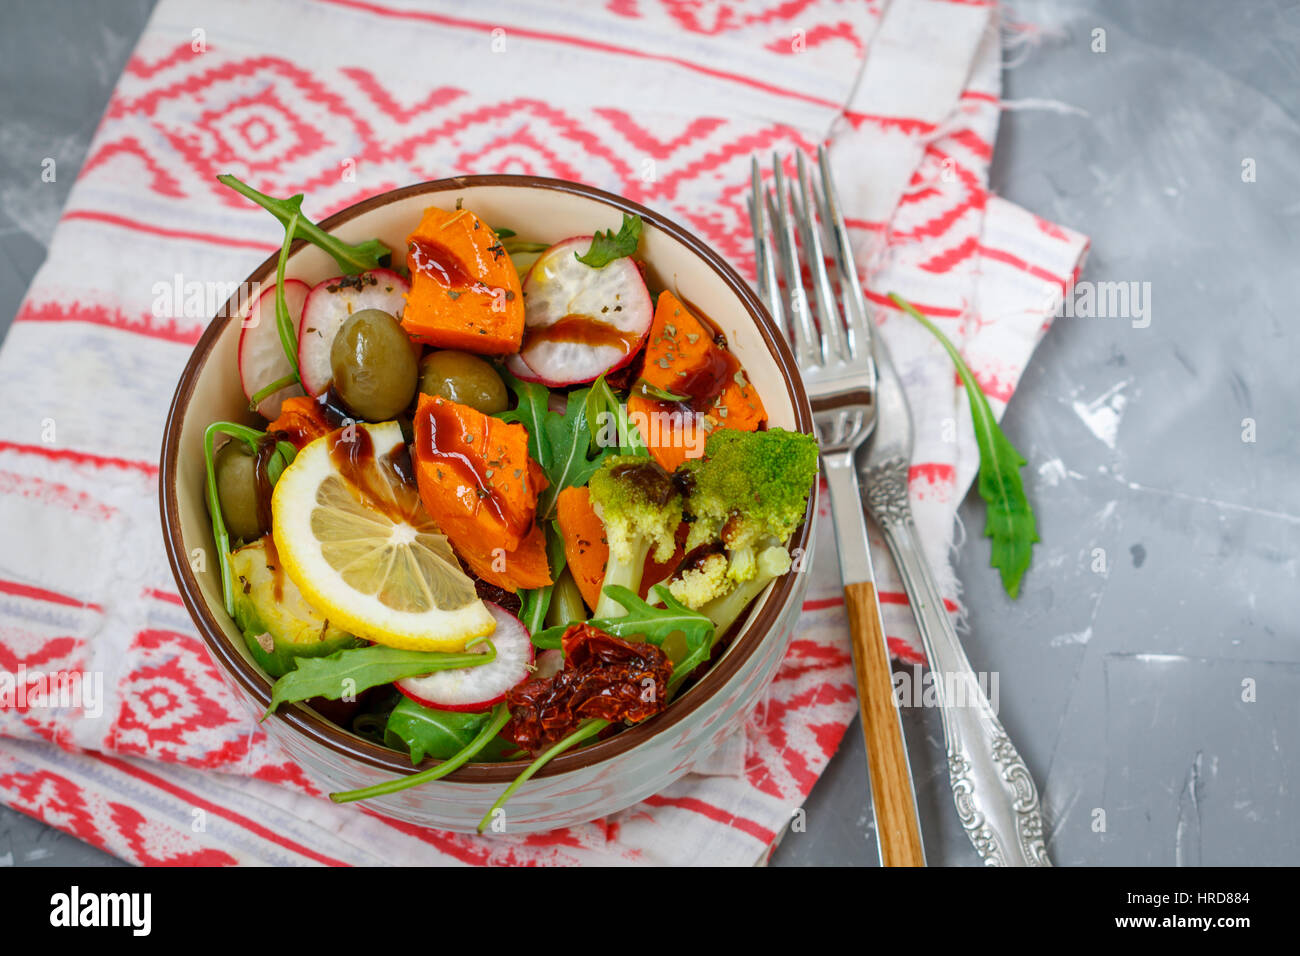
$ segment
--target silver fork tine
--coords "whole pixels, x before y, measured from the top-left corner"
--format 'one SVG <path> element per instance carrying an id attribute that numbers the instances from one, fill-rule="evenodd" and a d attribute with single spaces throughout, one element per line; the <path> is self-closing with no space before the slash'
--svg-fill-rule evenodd
<path id="1" fill-rule="evenodd" d="M 787 326 L 774 257 L 772 243 L 768 233 L 767 205 L 758 162 L 755 156 L 751 161 L 751 194 L 748 200 L 750 217 L 755 239 L 756 261 L 756 271 L 760 294 L 779 328 L 785 330 Z"/>
<path id="2" fill-rule="evenodd" d="M 811 407 L 811 420 L 828 489 L 858 680 L 863 731 L 867 749 L 882 861 L 889 865 L 925 865 L 907 755 L 894 700 L 885 634 L 881 617 L 854 457 L 876 425 L 876 368 L 865 335 L 865 308 L 856 312 L 858 354 L 850 354 L 849 322 L 843 322 L 824 259 L 822 228 L 839 227 L 834 244 L 839 263 L 845 261 L 846 234 L 833 196 L 819 201 L 805 160 L 797 161 L 798 182 L 786 181 L 778 157 L 773 156 L 773 191 L 763 191 L 757 174 L 750 204 L 756 235 L 767 232 L 763 212 L 774 227 L 776 250 L 757 239 L 766 282 L 774 280 L 777 268 L 782 268 L 790 300 L 788 331 Z M 822 332 L 817 330 L 801 276 L 800 252 L 792 216 L 798 216 L 804 258 L 815 281 Z M 849 260 L 842 276 L 856 277 Z M 892 713 L 880 706 L 884 701 L 895 709 Z"/>
<path id="3" fill-rule="evenodd" d="M 790 211 L 790 195 L 781 167 L 779 158 L 774 152 L 773 159 L 778 244 L 783 260 L 783 269 L 790 298 L 792 314 L 790 324 L 796 358 L 802 368 L 824 365 L 820 339 L 813 325 L 807 294 L 803 285 L 797 251 L 794 226 Z"/>
<path id="4" fill-rule="evenodd" d="M 801 213 L 799 219 L 806 255 L 813 278 L 822 340 L 822 350 L 825 361 L 849 359 L 845 335 L 845 329 L 826 267 L 818 218 L 823 214 L 820 203 L 814 201 L 804 154 L 800 152 L 796 153 Z"/>
<path id="5" fill-rule="evenodd" d="M 781 303 L 782 319 L 781 330 L 785 335 L 793 351 L 795 342 L 794 325 L 794 306 L 789 291 L 781 288 L 780 277 L 786 270 L 782 244 L 781 217 L 774 189 L 769 188 L 765 190 L 765 206 L 773 242 L 769 246 L 770 255 L 769 259 L 772 275 L 776 281 L 775 298 Z"/>
<path id="6" fill-rule="evenodd" d="M 848 348 L 854 357 L 869 353 L 871 331 L 866 304 L 858 276 L 847 229 L 829 166 L 828 154 L 824 146 L 818 146 L 818 156 L 822 187 L 822 209 L 823 219 L 835 240 L 833 245 L 848 333 Z"/>
<path id="7" fill-rule="evenodd" d="M 754 241 L 756 279 L 760 296 L 766 298 L 767 290 L 765 279 L 765 262 L 767 250 L 766 231 L 766 218 L 759 204 L 762 196 L 760 172 L 756 157 L 751 157 L 751 192 L 746 199 Z"/>

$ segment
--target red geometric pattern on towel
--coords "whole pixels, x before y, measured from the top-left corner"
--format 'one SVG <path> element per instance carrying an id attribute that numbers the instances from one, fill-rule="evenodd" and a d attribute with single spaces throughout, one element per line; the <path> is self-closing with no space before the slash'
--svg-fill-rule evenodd
<path id="1" fill-rule="evenodd" d="M 608 0 L 575 16 L 567 5 L 454 4 L 393 0 L 249 0 L 212 7 L 193 0 L 162 0 L 116 87 L 40 271 L 0 353 L 0 596 L 0 670 L 83 670 L 103 675 L 102 711 L 2 706 L 0 718 L 0 800 L 134 863 L 751 863 L 764 857 L 833 755 L 856 708 L 835 557 L 824 513 L 807 601 L 786 660 L 750 722 L 715 761 L 639 805 L 607 819 L 541 835 L 484 839 L 409 826 L 326 801 L 224 686 L 176 595 L 157 532 L 157 449 L 171 389 L 210 311 L 158 309 L 159 288 L 179 276 L 236 281 L 279 245 L 278 225 L 213 180 L 227 170 L 274 196 L 305 192 L 307 213 L 317 219 L 385 189 L 458 173 L 521 173 L 581 180 L 652 206 L 696 232 L 750 279 L 753 261 L 745 203 L 751 157 L 829 144 L 877 319 L 905 373 L 920 423 L 961 418 L 951 372 L 936 373 L 931 348 L 886 303 L 895 288 L 917 302 L 962 346 L 1001 409 L 1047 324 L 1042 289 L 1076 270 L 1087 240 L 989 196 L 986 185 L 998 114 L 998 49 L 976 42 L 995 27 L 993 6 L 915 0 L 857 3 L 824 0 L 694 3 L 683 0 Z M 881 23 L 906 16 L 971 34 L 968 74 L 948 101 L 894 109 L 858 81 Z M 953 612 L 958 609 L 946 553 L 954 512 L 973 472 L 964 438 L 921 446 L 910 477 L 914 508 Z M 890 646 L 905 661 L 921 657 L 906 598 L 878 541 L 873 541 Z M 854 214 L 867 157 L 895 156 L 898 187 L 885 215 Z M 460 69 L 492 54 L 491 71 Z"/>

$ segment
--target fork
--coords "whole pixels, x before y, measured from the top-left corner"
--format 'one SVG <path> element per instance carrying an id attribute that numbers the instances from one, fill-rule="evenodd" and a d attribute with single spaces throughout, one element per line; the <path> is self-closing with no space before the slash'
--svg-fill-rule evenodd
<path id="1" fill-rule="evenodd" d="M 797 182 L 788 185 L 778 156 L 773 156 L 773 194 L 765 192 L 757 159 L 752 160 L 752 192 L 748 199 L 761 295 L 777 323 L 789 337 L 811 401 L 815 432 L 830 495 L 852 646 L 881 860 L 885 866 L 925 866 L 908 756 L 905 748 L 867 540 L 867 532 L 854 457 L 876 424 L 876 373 L 867 314 L 825 149 L 819 148 L 820 189 L 814 189 L 803 154 L 797 154 Z M 822 223 L 830 232 L 841 293 L 838 304 L 824 260 Z M 818 322 L 814 321 L 801 273 L 799 248 L 813 281 Z M 778 258 L 789 297 L 789 323 L 777 270 Z M 776 240 L 775 248 L 768 234 L 769 217 Z"/>

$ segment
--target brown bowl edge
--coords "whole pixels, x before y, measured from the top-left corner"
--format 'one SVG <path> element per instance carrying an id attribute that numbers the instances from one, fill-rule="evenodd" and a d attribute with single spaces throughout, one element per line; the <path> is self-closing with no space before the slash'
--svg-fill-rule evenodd
<path id="1" fill-rule="evenodd" d="M 496 174 L 460 176 L 414 184 L 374 196 L 334 213 L 319 224 L 327 232 L 376 207 L 417 195 L 484 186 L 512 186 L 550 189 L 594 199 L 627 213 L 631 213 L 677 240 L 705 261 L 738 297 L 755 324 L 791 388 L 797 429 L 809 433 L 812 428 L 811 408 L 791 350 L 757 295 L 730 265 L 710 247 L 676 223 L 630 200 L 585 184 L 551 178 L 522 175 Z M 180 542 L 178 501 L 174 490 L 182 416 L 231 303 L 227 303 L 210 323 L 194 347 L 178 385 L 166 418 L 159 475 L 160 509 L 166 553 L 183 602 L 213 655 L 263 709 L 270 704 L 270 679 L 234 649 L 206 603 Z M 658 716 L 574 752 L 555 757 L 534 776 L 541 778 L 584 768 L 637 747 L 694 711 L 725 684 L 762 642 L 795 587 L 795 576 L 787 573 L 767 597 L 742 640 L 681 697 Z M 306 707 L 297 703 L 283 706 L 276 713 L 305 737 L 358 762 L 397 774 L 411 774 L 440 762 L 431 759 L 416 767 L 400 754 L 350 733 Z M 469 764 L 442 779 L 457 783 L 509 784 L 530 761 L 520 760 L 494 764 Z M 806 519 L 790 544 L 806 551 L 815 496 L 811 494 Z M 278 253 L 273 253 L 245 281 L 262 282 L 274 273 Z M 301 239 L 292 246 L 290 256 L 305 243 Z"/>

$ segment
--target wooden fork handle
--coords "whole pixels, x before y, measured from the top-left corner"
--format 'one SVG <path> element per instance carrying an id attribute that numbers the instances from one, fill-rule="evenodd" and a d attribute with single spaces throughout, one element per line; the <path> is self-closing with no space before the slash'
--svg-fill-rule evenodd
<path id="1" fill-rule="evenodd" d="M 873 801 L 882 861 L 885 866 L 925 866 L 925 861 L 906 751 L 895 701 L 891 669 L 874 585 L 868 581 L 845 585 L 844 589 Z"/>

